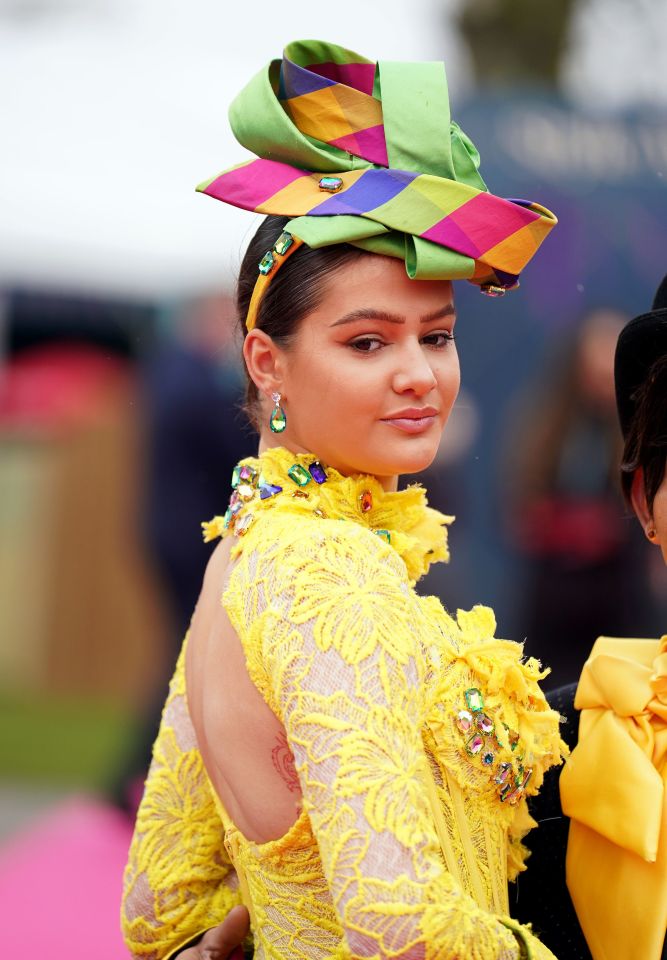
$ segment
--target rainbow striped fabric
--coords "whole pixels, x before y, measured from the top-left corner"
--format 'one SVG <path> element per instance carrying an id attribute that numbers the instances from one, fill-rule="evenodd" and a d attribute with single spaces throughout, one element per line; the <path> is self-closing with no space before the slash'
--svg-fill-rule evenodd
<path id="1" fill-rule="evenodd" d="M 516 286 L 518 275 L 556 223 L 555 215 L 536 203 L 498 198 L 488 191 L 478 171 L 479 157 L 471 141 L 450 118 L 444 63 L 373 63 L 344 48 L 316 41 L 298 41 L 287 46 L 282 61 L 274 61 L 241 92 L 230 108 L 230 123 L 239 141 L 258 156 L 200 184 L 198 190 L 222 201 L 259 213 L 285 215 L 293 218 L 286 229 L 315 247 L 343 241 L 404 259 L 410 277 L 466 278 L 501 291 Z M 337 190 L 323 189 L 323 179 L 333 177 Z"/>

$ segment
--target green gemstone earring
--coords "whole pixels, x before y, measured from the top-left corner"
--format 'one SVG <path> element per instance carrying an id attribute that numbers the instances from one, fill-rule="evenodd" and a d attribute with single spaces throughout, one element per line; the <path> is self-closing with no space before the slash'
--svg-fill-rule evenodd
<path id="1" fill-rule="evenodd" d="M 277 433 L 281 433 L 285 430 L 287 423 L 286 414 L 284 408 L 280 405 L 281 395 L 279 392 L 272 392 L 271 397 L 275 405 L 271 413 L 269 422 L 272 432 Z"/>

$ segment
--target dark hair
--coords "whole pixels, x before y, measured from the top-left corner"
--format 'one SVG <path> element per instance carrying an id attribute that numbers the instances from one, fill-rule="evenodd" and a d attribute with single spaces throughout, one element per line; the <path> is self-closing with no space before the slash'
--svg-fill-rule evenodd
<path id="1" fill-rule="evenodd" d="M 633 476 L 638 467 L 644 468 L 644 487 L 649 510 L 652 510 L 654 498 L 664 478 L 667 454 L 667 353 L 654 362 L 644 382 L 635 395 L 635 409 L 626 438 L 621 467 L 621 481 L 625 496 L 629 503 Z"/>
<path id="2" fill-rule="evenodd" d="M 318 249 L 304 245 L 290 256 L 280 268 L 268 287 L 259 307 L 256 324 L 257 328 L 263 330 L 282 348 L 289 348 L 302 319 L 319 305 L 325 290 L 324 281 L 348 262 L 363 255 L 363 251 L 348 244 L 337 244 Z M 262 222 L 250 243 L 242 261 L 238 279 L 236 300 L 239 329 L 243 339 L 246 333 L 245 323 L 249 305 L 258 275 L 258 264 L 266 252 L 271 249 L 288 222 L 288 217 L 267 216 Z M 246 411 L 254 426 L 258 427 L 259 393 L 246 368 Z"/>

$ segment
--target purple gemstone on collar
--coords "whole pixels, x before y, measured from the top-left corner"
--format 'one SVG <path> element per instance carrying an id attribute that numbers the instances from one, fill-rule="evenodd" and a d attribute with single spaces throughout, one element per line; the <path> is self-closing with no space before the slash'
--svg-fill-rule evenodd
<path id="1" fill-rule="evenodd" d="M 327 481 L 327 475 L 322 465 L 319 461 L 315 461 L 309 465 L 309 472 L 316 483 L 321 484 Z"/>
<path id="2" fill-rule="evenodd" d="M 265 483 L 260 486 L 260 497 L 262 500 L 267 499 L 283 491 L 281 486 Z"/>
<path id="3" fill-rule="evenodd" d="M 241 480 L 251 480 L 256 476 L 256 471 L 250 465 L 243 464 L 240 468 L 240 476 Z"/>

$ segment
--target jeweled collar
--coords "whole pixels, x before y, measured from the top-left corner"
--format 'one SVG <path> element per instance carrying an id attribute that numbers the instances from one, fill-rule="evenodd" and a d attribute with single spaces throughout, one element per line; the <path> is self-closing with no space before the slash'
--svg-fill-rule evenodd
<path id="1" fill-rule="evenodd" d="M 313 455 L 293 453 L 281 446 L 266 450 L 256 458 L 243 459 L 233 470 L 232 492 L 227 512 L 202 525 L 205 542 L 232 534 L 242 538 L 264 511 L 278 508 L 299 514 L 314 515 L 321 519 L 345 519 L 366 527 L 391 545 L 405 562 L 410 580 L 414 582 L 426 573 L 431 563 L 449 560 L 446 525 L 454 519 L 428 507 L 424 488 L 416 484 L 397 492 L 386 492 L 375 477 L 367 475 L 344 476 L 322 463 Z"/>

